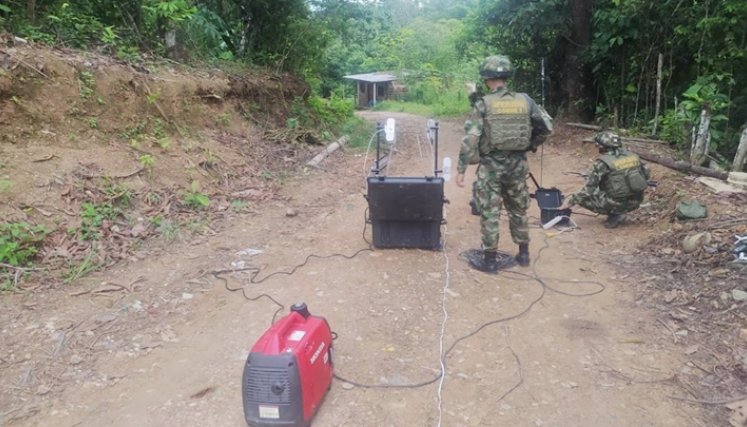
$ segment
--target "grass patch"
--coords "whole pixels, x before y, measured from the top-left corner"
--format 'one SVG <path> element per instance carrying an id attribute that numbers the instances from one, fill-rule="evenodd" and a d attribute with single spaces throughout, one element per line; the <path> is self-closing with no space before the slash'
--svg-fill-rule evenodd
<path id="1" fill-rule="evenodd" d="M 103 224 L 104 220 L 114 220 L 121 214 L 120 210 L 109 203 L 98 204 L 90 202 L 85 202 L 81 204 L 81 215 L 80 238 L 83 240 L 97 240 L 101 237 L 101 233 L 100 229 Z"/>
<path id="2" fill-rule="evenodd" d="M 0 262 L 9 264 L 13 266 L 24 266 L 29 265 L 40 248 L 43 244 L 44 240 L 49 232 L 43 225 L 33 225 L 23 222 L 15 222 L 13 223 L 4 223 L 0 224 Z"/>
<path id="3" fill-rule="evenodd" d="M 191 185 L 191 189 L 189 191 L 185 191 L 182 195 L 182 205 L 197 210 L 202 209 L 206 209 L 210 206 L 210 201 L 209 197 L 205 194 L 201 192 L 201 187 L 199 181 L 193 181 Z"/>
<path id="4" fill-rule="evenodd" d="M 97 254 L 96 250 L 92 249 L 87 252 L 87 253 L 85 258 L 78 264 L 72 264 L 69 266 L 69 270 L 64 280 L 64 284 L 69 284 L 86 275 L 97 270 L 103 266 L 103 263 L 96 261 Z"/>
<path id="5" fill-rule="evenodd" d="M 14 181 L 5 178 L 1 178 L 0 181 L 0 193 L 10 192 L 14 185 Z"/>
<path id="6" fill-rule="evenodd" d="M 363 147 L 365 148 L 375 131 L 375 125 L 357 116 L 353 116 L 343 123 L 339 132 L 343 135 L 347 135 L 349 139 L 348 146 L 354 148 Z"/>
<path id="7" fill-rule="evenodd" d="M 434 110 L 433 106 L 426 105 L 412 102 L 396 101 L 390 100 L 388 101 L 380 102 L 372 109 L 375 111 L 381 111 L 400 112 L 425 116 L 434 116 Z"/>
<path id="8" fill-rule="evenodd" d="M 463 116 L 470 112 L 471 108 L 467 100 L 463 100 L 458 97 L 446 97 L 438 103 L 428 105 L 414 102 L 398 101 L 391 100 L 382 102 L 376 105 L 374 111 L 383 111 L 400 112 L 428 117 L 446 118 Z"/>

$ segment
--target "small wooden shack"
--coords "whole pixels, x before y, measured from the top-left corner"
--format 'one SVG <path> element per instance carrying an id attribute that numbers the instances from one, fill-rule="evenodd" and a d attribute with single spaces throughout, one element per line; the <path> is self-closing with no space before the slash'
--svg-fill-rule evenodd
<path id="1" fill-rule="evenodd" d="M 394 82 L 398 79 L 393 74 L 382 72 L 374 72 L 365 74 L 347 75 L 343 77 L 357 82 L 357 104 L 358 108 L 367 108 L 375 105 L 379 102 L 391 98 L 394 92 Z"/>

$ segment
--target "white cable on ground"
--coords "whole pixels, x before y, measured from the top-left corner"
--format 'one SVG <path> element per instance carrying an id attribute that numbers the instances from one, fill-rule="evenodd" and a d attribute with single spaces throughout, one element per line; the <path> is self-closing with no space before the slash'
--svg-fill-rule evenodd
<path id="1" fill-rule="evenodd" d="M 569 227 L 559 228 L 559 234 L 567 231 L 571 231 L 577 229 L 578 227 L 577 223 L 572 219 L 568 216 L 564 215 L 560 215 L 541 226 L 545 231 L 556 226 L 560 222 L 564 219 L 567 219 L 571 224 Z"/>
<path id="2" fill-rule="evenodd" d="M 543 230 L 547 230 L 555 226 L 564 219 L 566 219 L 573 225 L 569 228 L 573 229 L 578 228 L 578 227 L 574 220 L 569 217 L 571 216 L 563 215 L 559 215 L 554 218 L 543 225 L 542 226 Z"/>
<path id="3" fill-rule="evenodd" d="M 446 324 L 448 319 L 448 313 L 446 309 L 446 301 L 447 293 L 450 283 L 450 273 L 449 258 L 446 249 L 447 249 L 446 242 L 447 226 L 444 224 L 444 235 L 442 251 L 445 262 L 445 283 L 442 295 L 442 309 L 444 317 L 443 318 L 439 342 L 439 358 L 441 370 L 441 376 L 437 390 L 438 406 L 438 417 L 437 426 L 441 427 L 443 410 L 443 402 L 442 391 L 446 375 L 445 368 L 444 341 Z M 444 220 L 446 217 L 446 212 L 444 212 Z"/>

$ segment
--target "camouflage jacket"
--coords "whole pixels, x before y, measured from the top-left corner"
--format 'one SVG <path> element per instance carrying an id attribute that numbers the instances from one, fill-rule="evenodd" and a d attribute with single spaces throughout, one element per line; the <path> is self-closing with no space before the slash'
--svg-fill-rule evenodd
<path id="1" fill-rule="evenodd" d="M 479 142 L 484 130 L 483 121 L 487 110 L 483 99 L 479 98 L 474 101 L 472 111 L 464 125 L 465 136 L 463 137 L 459 155 L 459 161 L 457 171 L 461 174 L 465 173 L 467 166 L 478 162 L 480 154 L 479 151 Z M 552 130 L 549 115 L 543 112 L 540 108 L 531 98 L 527 96 L 530 108 L 530 119 L 532 127 L 532 147 L 535 148 L 544 142 L 546 136 L 550 134 Z M 506 87 L 497 89 L 491 93 L 503 94 L 510 91 Z"/>
<path id="2" fill-rule="evenodd" d="M 608 165 L 601 160 L 597 159 L 588 175 L 584 188 L 580 191 L 570 196 L 568 200 L 569 207 L 575 205 L 583 198 L 590 197 L 598 193 L 602 192 L 600 185 L 605 176 L 606 176 L 612 171 Z M 650 172 L 648 168 L 645 164 L 641 163 L 643 174 L 646 179 L 650 179 Z M 613 150 L 607 154 L 615 155 L 619 154 L 619 150 Z"/>

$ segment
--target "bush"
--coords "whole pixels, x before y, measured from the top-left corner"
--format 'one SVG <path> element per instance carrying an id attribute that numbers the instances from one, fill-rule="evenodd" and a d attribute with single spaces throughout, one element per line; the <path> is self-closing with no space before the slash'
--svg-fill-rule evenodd
<path id="1" fill-rule="evenodd" d="M 0 224 L 0 263 L 6 263 L 15 266 L 23 266 L 28 265 L 37 253 L 48 233 L 47 229 L 42 225 L 33 226 L 24 222 L 18 222 L 16 223 L 6 223 Z"/>
<path id="2" fill-rule="evenodd" d="M 690 137 L 691 139 L 690 130 L 693 124 L 686 117 L 674 110 L 668 110 L 661 118 L 661 130 L 659 135 L 662 139 L 680 147 L 685 147 L 689 145 Z"/>
<path id="3" fill-rule="evenodd" d="M 310 110 L 323 126 L 338 126 L 343 123 L 348 119 L 353 116 L 354 110 L 354 103 L 352 99 L 348 98 L 342 98 L 334 96 L 328 99 L 313 94 L 308 100 L 307 103 Z"/>

